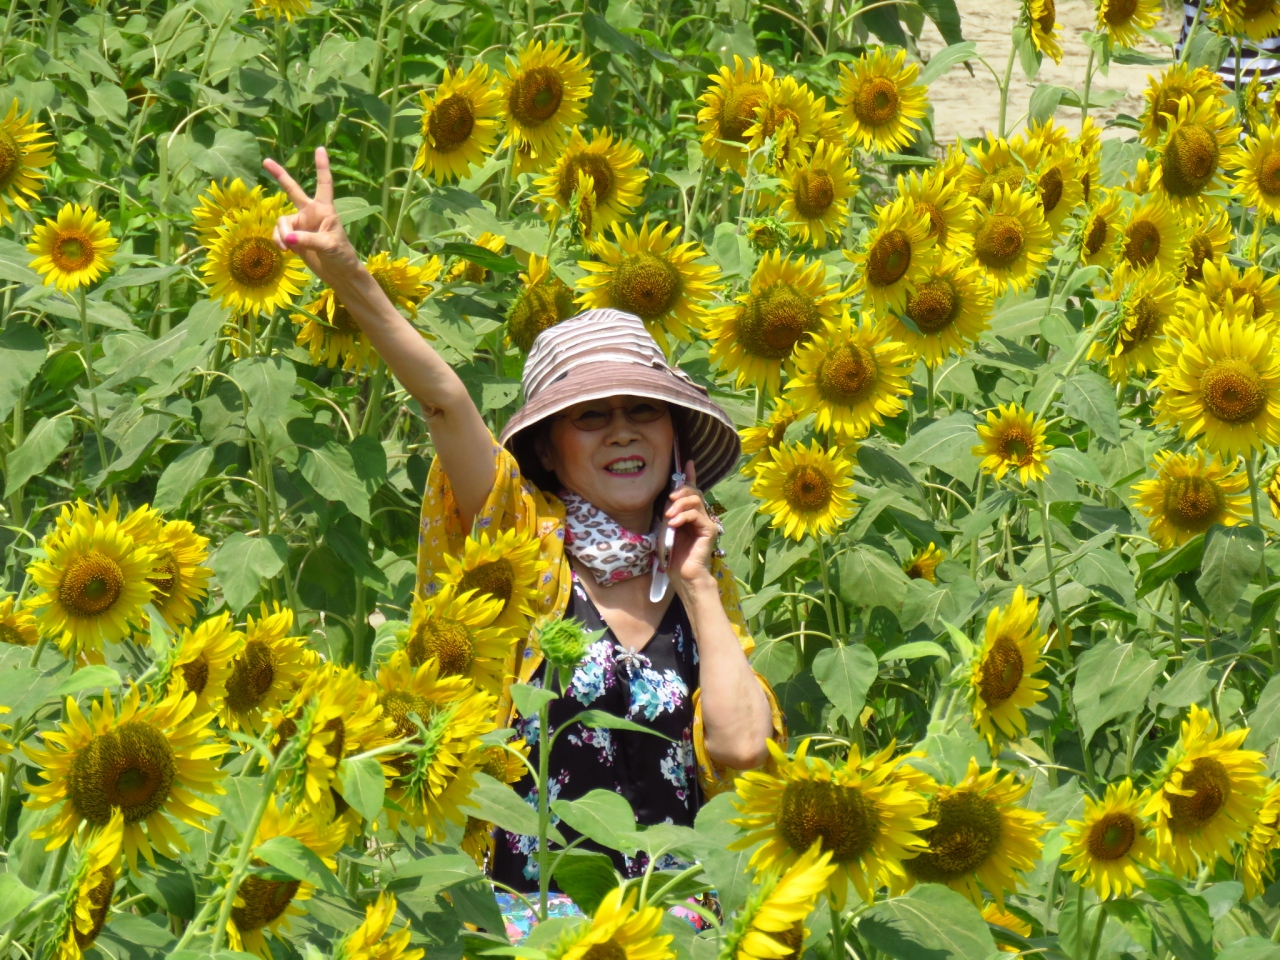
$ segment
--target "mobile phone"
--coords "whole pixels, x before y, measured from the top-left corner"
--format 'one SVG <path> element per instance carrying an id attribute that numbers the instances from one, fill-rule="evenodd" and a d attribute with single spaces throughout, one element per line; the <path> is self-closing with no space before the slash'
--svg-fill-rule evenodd
<path id="1" fill-rule="evenodd" d="M 668 525 L 664 511 L 662 520 L 658 529 L 654 570 L 651 578 L 650 597 L 651 602 L 660 602 L 664 597 L 670 581 L 668 571 L 671 554 L 675 542 L 676 530 Z M 668 494 L 686 484 L 686 476 L 682 470 L 678 438 L 673 441 L 673 469 Z"/>

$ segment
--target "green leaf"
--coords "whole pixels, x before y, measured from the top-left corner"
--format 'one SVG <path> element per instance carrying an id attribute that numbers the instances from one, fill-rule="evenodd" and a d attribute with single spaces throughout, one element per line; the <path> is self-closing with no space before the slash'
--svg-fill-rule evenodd
<path id="1" fill-rule="evenodd" d="M 300 472 L 318 493 L 325 499 L 342 503 L 355 515 L 366 522 L 370 519 L 370 508 L 368 492 L 357 474 L 352 456 L 348 449 L 333 440 L 328 440 L 322 447 L 305 451 L 299 461 Z"/>
<path id="2" fill-rule="evenodd" d="M 987 924 L 976 907 L 965 897 L 945 886 L 930 883 L 916 886 L 906 896 L 887 900 L 870 908 L 858 920 L 858 933 L 875 948 L 899 960 L 988 960 L 996 953 L 996 946 Z"/>
<path id="3" fill-rule="evenodd" d="M 42 334 L 30 324 L 16 321 L 0 332 L 0 419 L 8 416 L 21 394 L 23 389 L 29 385 L 39 372 L 46 359 L 47 346 Z"/>
<path id="4" fill-rule="evenodd" d="M 1233 612 L 1245 589 L 1259 572 L 1265 535 L 1260 528 L 1250 525 L 1230 527 L 1215 525 L 1206 534 L 1200 577 L 1197 581 L 1197 589 L 1215 619 L 1222 622 Z"/>
<path id="5" fill-rule="evenodd" d="M 341 793 L 344 800 L 348 803 L 367 820 L 372 821 L 377 817 L 383 807 L 385 780 L 381 765 L 376 757 L 344 759 L 340 773 Z"/>
<path id="6" fill-rule="evenodd" d="M 1191 659 L 1184 662 L 1183 666 L 1165 686 L 1156 691 L 1152 698 L 1155 702 L 1182 709 L 1204 701 L 1215 683 L 1211 665 L 1200 659 Z"/>
<path id="7" fill-rule="evenodd" d="M 1203 558 L 1206 537 L 1202 534 L 1196 536 L 1171 553 L 1161 556 L 1145 568 L 1138 578 L 1136 595 L 1140 598 L 1149 594 L 1171 579 L 1181 574 L 1198 569 Z M 1138 558 L 1141 565 L 1142 558 L 1154 556 L 1148 552 Z"/>
<path id="8" fill-rule="evenodd" d="M 1133 644 L 1101 643 L 1087 651 L 1080 657 L 1072 694 L 1078 713 L 1082 742 L 1087 745 L 1097 730 L 1106 723 L 1141 708 L 1164 665 L 1164 658 L 1154 659 L 1145 651 Z"/>
<path id="9" fill-rule="evenodd" d="M 85 666 L 76 671 L 58 684 L 53 693 L 59 700 L 84 690 L 93 690 L 96 694 L 105 688 L 112 689 L 120 686 L 121 678 L 115 669 L 103 664 Z"/>
<path id="10" fill-rule="evenodd" d="M 1260 592 L 1254 599 L 1251 606 L 1251 636 L 1255 638 L 1275 622 L 1276 612 L 1280 605 L 1280 584 L 1275 584 Z"/>
<path id="11" fill-rule="evenodd" d="M 253 855 L 294 879 L 309 883 L 332 895 L 345 899 L 346 891 L 335 875 L 319 856 L 294 837 L 286 836 L 275 836 L 254 848 Z"/>
<path id="12" fill-rule="evenodd" d="M 128 100 L 125 93 L 118 85 L 104 81 L 87 90 L 89 108 L 94 115 L 105 117 L 120 126 L 125 126 L 127 122 Z"/>
<path id="13" fill-rule="evenodd" d="M 21 445 L 9 455 L 5 486 L 6 495 L 18 490 L 31 478 L 43 472 L 71 443 L 74 433 L 74 423 L 70 417 L 62 416 L 51 419 L 43 418 L 34 426 Z"/>
<path id="14" fill-rule="evenodd" d="M 262 796 L 263 780 L 259 777 L 241 775 L 227 778 L 221 782 L 227 793 L 220 800 L 221 813 L 225 821 L 238 835 L 242 835 L 245 826 L 250 820 Z"/>
<path id="15" fill-rule="evenodd" d="M 248 130 L 221 128 L 216 132 L 213 145 L 207 149 L 201 148 L 194 152 L 193 160 L 197 167 L 212 178 L 239 177 L 250 183 L 257 183 L 262 157 L 256 137 Z"/>
<path id="16" fill-rule="evenodd" d="M 1130 604 L 1134 602 L 1134 589 L 1133 578 L 1124 560 L 1113 551 L 1105 549 L 1096 549 L 1090 551 L 1076 561 L 1073 568 L 1077 580 L 1083 585 L 1096 588 L 1100 587 L 1113 594 L 1116 601 Z"/>
<path id="17" fill-rule="evenodd" d="M 854 606 L 865 607 L 883 606 L 893 609 L 900 607 L 907 590 L 908 578 L 899 565 L 882 552 L 863 545 L 857 545 L 839 560 L 839 577 L 837 583 L 837 592 L 841 600 Z"/>
<path id="18" fill-rule="evenodd" d="M 1280 960 L 1280 944 L 1274 943 L 1261 937 L 1251 936 L 1224 945 L 1222 949 L 1217 954 L 1217 960 Z"/>
<path id="19" fill-rule="evenodd" d="M 1059 447 L 1051 450 L 1048 455 L 1051 471 L 1055 470 L 1064 471 L 1077 480 L 1082 480 L 1100 487 L 1107 486 L 1099 468 L 1088 455 L 1072 447 Z"/>
<path id="20" fill-rule="evenodd" d="M 966 412 L 959 412 L 932 423 L 908 438 L 898 451 L 898 458 L 908 463 L 920 463 L 944 469 L 958 459 L 971 457 L 971 448 L 979 442 L 973 416 Z"/>
<path id="21" fill-rule="evenodd" d="M 595 788 L 576 801 L 558 799 L 551 802 L 551 809 L 560 820 L 578 832 L 603 846 L 632 855 L 640 844 L 636 836 L 635 819 L 631 806 L 626 799 L 614 791 Z"/>
<path id="22" fill-rule="evenodd" d="M 644 726 L 626 718 L 620 717 L 602 710 L 588 710 L 580 713 L 566 722 L 566 726 L 571 723 L 576 721 L 587 727 L 594 728 L 615 729 L 643 733 L 669 740 L 667 736 L 649 727 Z"/>
<path id="23" fill-rule="evenodd" d="M 536 811 L 509 786 L 480 771 L 476 775 L 477 785 L 465 802 L 477 810 L 474 816 L 493 823 L 500 828 L 514 834 L 536 837 L 538 833 L 538 816 Z M 548 827 L 548 837 L 563 845 L 563 839 L 553 825 Z"/>
<path id="24" fill-rule="evenodd" d="M 238 614 L 252 601 L 266 581 L 280 573 L 285 567 L 288 554 L 287 545 L 281 536 L 274 534 L 265 537 L 251 537 L 239 532 L 230 534 L 209 562 L 223 588 L 223 594 L 229 607 Z"/>
<path id="25" fill-rule="evenodd" d="M 1280 737 L 1280 674 L 1270 678 L 1259 696 L 1255 707 L 1250 715 L 1250 730 L 1244 745 L 1249 750 L 1268 751 Z"/>
<path id="26" fill-rule="evenodd" d="M 1179 895 L 1148 905 L 1148 912 L 1157 936 L 1177 960 L 1205 960 L 1214 956 L 1213 923 L 1203 898 Z"/>
<path id="27" fill-rule="evenodd" d="M 29 888 L 13 873 L 0 874 L 0 928 L 4 928 L 24 911 L 37 895 L 36 891 Z"/>
<path id="28" fill-rule="evenodd" d="M 33 256 L 23 245 L 7 238 L 0 238 L 0 279 L 38 288 L 43 284 L 41 275 L 29 267 Z"/>
<path id="29" fill-rule="evenodd" d="M 1039 83 L 1033 91 L 1030 98 L 1028 109 L 1028 123 L 1042 123 L 1056 112 L 1066 90 L 1063 86 L 1046 83 Z"/>
<path id="30" fill-rule="evenodd" d="M 753 669 L 765 679 L 772 686 L 776 686 L 794 676 L 799 659 L 799 654 L 794 644 L 787 640 L 764 640 L 754 650 L 750 659 Z"/>
<path id="31" fill-rule="evenodd" d="M 963 61 L 975 59 L 977 55 L 976 43 L 969 41 L 952 44 L 934 53 L 920 71 L 916 82 L 926 86 L 939 79 L 949 72 L 952 66 Z"/>
<path id="32" fill-rule="evenodd" d="M 1119 444 L 1121 439 L 1118 411 L 1115 396 L 1115 389 L 1109 381 L 1093 370 L 1078 370 L 1062 387 L 1062 396 L 1065 412 L 1082 423 L 1099 436 L 1113 444 Z"/>
<path id="33" fill-rule="evenodd" d="M 510 274 L 519 271 L 519 265 L 515 257 L 497 253 L 475 244 L 451 242 L 443 245 L 438 252 L 442 257 L 458 256 L 496 273 Z"/>
<path id="34" fill-rule="evenodd" d="M 557 888 L 570 896 L 580 909 L 589 915 L 593 913 L 609 891 L 618 886 L 618 877 L 609 856 L 601 853 L 576 850 L 565 852 L 552 870 L 552 878 Z"/>
<path id="35" fill-rule="evenodd" d="M 823 649 L 815 656 L 812 666 L 813 675 L 825 695 L 850 724 L 857 723 L 864 706 L 866 695 L 878 672 L 878 660 L 869 647 L 860 643 Z"/>
<path id="36" fill-rule="evenodd" d="M 513 702 L 521 715 L 525 717 L 531 717 L 536 716 L 543 706 L 557 699 L 557 695 L 553 692 L 540 687 L 535 687 L 524 683 L 512 685 L 510 689 Z"/>
<path id="37" fill-rule="evenodd" d="M 156 491 L 152 504 L 155 509 L 163 513 L 179 510 L 187 496 L 199 481 L 205 477 L 214 459 L 214 451 L 212 447 L 201 445 L 192 445 L 167 466 L 157 482 Z"/>
<path id="38" fill-rule="evenodd" d="M 912 660 L 927 657 L 940 657 L 950 663 L 950 657 L 946 650 L 938 644 L 931 641 L 914 641 L 885 651 L 880 658 L 882 661 L 903 660 Z"/>
<path id="39" fill-rule="evenodd" d="M 961 19 L 955 0 L 918 0 L 918 5 L 934 23 L 945 41 L 950 45 L 954 45 L 963 43 Z"/>
<path id="40" fill-rule="evenodd" d="M 286 414 L 289 400 L 296 383 L 296 372 L 292 363 L 282 357 L 255 357 L 239 360 L 228 367 L 228 375 L 243 390 L 249 401 L 249 410 L 262 421 L 277 420 Z"/>

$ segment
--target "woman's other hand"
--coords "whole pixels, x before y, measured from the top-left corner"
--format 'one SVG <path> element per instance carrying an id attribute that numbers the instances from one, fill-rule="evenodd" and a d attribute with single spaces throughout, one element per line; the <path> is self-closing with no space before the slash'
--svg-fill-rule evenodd
<path id="1" fill-rule="evenodd" d="M 720 527 L 710 515 L 701 491 L 696 487 L 696 471 L 694 461 L 686 462 L 687 482 L 670 494 L 668 507 L 665 514 L 668 525 L 677 531 L 669 566 L 670 575 L 677 588 L 683 591 L 700 586 L 716 586 L 710 570 Z"/>
<path id="2" fill-rule="evenodd" d="M 361 263 L 345 232 L 333 204 L 333 180 L 326 148 L 318 147 L 315 152 L 316 176 L 316 194 L 311 198 L 280 164 L 268 158 L 262 164 L 277 181 L 297 209 L 297 213 L 279 217 L 274 232 L 274 239 L 280 250 L 292 250 L 300 255 L 308 267 L 328 285 L 339 290 L 360 271 Z"/>

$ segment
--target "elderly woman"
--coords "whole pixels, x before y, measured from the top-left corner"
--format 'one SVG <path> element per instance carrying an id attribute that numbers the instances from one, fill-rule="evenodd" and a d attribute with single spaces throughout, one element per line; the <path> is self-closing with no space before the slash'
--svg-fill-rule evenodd
<path id="1" fill-rule="evenodd" d="M 746 659 L 752 641 L 744 628 L 732 576 L 714 555 L 718 525 L 708 513 L 697 480 L 709 486 L 732 469 L 740 451 L 736 432 L 724 412 L 666 359 L 639 319 L 615 311 L 595 310 L 541 333 L 528 356 L 523 379 L 524 405 L 495 441 L 458 375 L 400 314 L 361 263 L 336 215 L 327 153 L 316 150 L 317 194 L 310 198 L 277 162 L 265 162 L 299 211 L 278 221 L 274 238 L 281 249 L 293 250 L 332 289 L 399 381 L 421 405 L 437 456 L 428 478 L 420 540 L 419 588 L 429 595 L 447 554 L 460 558 L 468 531 L 483 531 L 491 546 L 507 530 L 538 542 L 544 567 L 533 612 L 541 616 L 562 614 L 604 632 L 551 712 L 553 728 L 589 706 L 627 717 L 671 739 L 636 732 L 579 728 L 558 739 L 550 761 L 551 798 L 573 799 L 600 787 L 627 797 L 640 824 L 692 824 L 705 792 L 715 789 L 726 768 L 749 769 L 766 761 L 766 743 L 779 724 L 771 696 Z M 491 866 L 494 879 L 520 891 L 538 889 L 534 840 L 497 833 Z M 507 674 L 533 684 L 543 683 L 545 668 L 532 639 L 520 642 Z M 666 572 L 655 573 L 662 523 L 675 533 Z M 644 865 L 615 855 L 619 869 L 632 874 Z M 537 791 L 528 779 L 515 787 L 528 798 Z M 521 725 L 536 753 L 537 730 Z"/>

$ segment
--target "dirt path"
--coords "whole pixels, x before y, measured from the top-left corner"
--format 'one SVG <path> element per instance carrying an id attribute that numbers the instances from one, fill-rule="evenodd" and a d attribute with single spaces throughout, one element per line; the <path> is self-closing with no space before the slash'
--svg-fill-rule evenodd
<path id="1" fill-rule="evenodd" d="M 980 64 L 975 64 L 976 76 L 971 77 L 963 65 L 954 66 L 947 76 L 930 85 L 938 141 L 953 141 L 957 135 L 973 136 L 998 128 L 999 94 L 995 78 Z M 1010 128 L 1024 115 L 1032 92 L 1040 82 L 1082 89 L 1088 50 L 1079 37 L 1082 32 L 1094 29 L 1095 5 L 1091 0 L 1057 0 L 1057 14 L 1062 28 L 1058 35 L 1065 55 L 1059 65 L 1046 58 L 1036 79 L 1029 82 L 1015 61 L 1008 116 Z M 976 42 L 979 52 L 995 70 L 1002 73 L 1010 47 L 1012 27 L 1021 5 L 1019 0 L 958 0 L 965 39 Z M 1135 116 L 1142 110 L 1141 94 L 1148 76 L 1161 68 L 1112 64 L 1108 76 L 1095 75 L 1094 89 L 1121 90 L 1126 95 L 1107 108 L 1089 111 L 1101 121 L 1123 112 Z M 930 23 L 921 42 L 922 52 L 933 52 L 945 45 Z M 1079 129 L 1080 111 L 1076 108 L 1060 108 L 1056 118 L 1074 131 Z M 1178 27 L 1176 14 L 1167 16 L 1159 29 L 1175 34 Z M 1168 49 L 1149 42 L 1142 47 L 1145 52 L 1168 57 Z M 1108 134 L 1132 136 L 1131 130 L 1115 129 Z"/>

